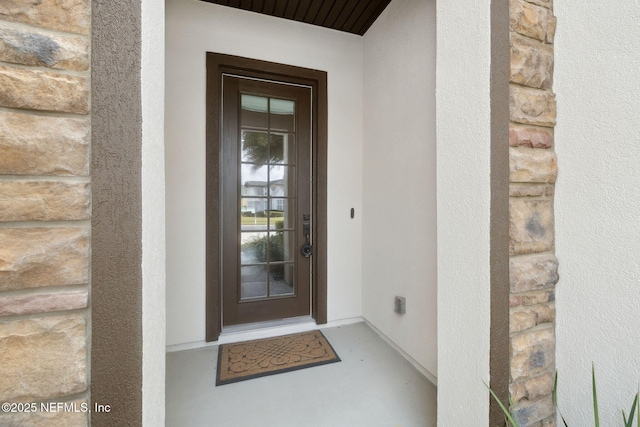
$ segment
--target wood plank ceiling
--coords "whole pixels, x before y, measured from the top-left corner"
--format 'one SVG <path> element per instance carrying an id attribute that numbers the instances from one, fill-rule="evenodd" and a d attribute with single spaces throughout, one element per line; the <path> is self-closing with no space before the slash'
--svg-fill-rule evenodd
<path id="1" fill-rule="evenodd" d="M 392 0 L 203 0 L 208 2 L 287 19 L 360 35 L 364 34 Z"/>

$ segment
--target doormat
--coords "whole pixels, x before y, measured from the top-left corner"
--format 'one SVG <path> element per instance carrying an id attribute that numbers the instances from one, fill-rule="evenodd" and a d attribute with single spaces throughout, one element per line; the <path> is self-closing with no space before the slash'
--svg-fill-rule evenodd
<path id="1" fill-rule="evenodd" d="M 339 358 L 330 344 L 320 331 L 309 332 L 231 344 L 224 344 L 220 346 L 219 351 L 216 385 L 222 385 L 264 376 L 277 374 L 320 365 L 339 362 Z"/>

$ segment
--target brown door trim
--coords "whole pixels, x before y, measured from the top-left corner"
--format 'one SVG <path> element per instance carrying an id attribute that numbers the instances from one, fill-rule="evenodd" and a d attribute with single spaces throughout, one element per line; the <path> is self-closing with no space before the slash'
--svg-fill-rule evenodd
<path id="1" fill-rule="evenodd" d="M 304 84 L 312 87 L 313 107 L 312 131 L 314 139 L 312 160 L 313 178 L 313 224 L 314 248 L 312 282 L 312 316 L 319 325 L 327 322 L 327 283 L 326 279 L 327 205 L 327 73 L 322 71 L 222 54 L 207 52 L 207 86 L 206 99 L 207 105 L 206 128 L 206 163 L 207 167 L 206 182 L 206 341 L 217 341 L 222 329 L 221 314 L 221 229 L 220 217 L 221 207 L 221 194 L 219 174 L 221 161 L 222 116 L 221 111 L 221 85 L 223 73 L 295 84 Z"/>

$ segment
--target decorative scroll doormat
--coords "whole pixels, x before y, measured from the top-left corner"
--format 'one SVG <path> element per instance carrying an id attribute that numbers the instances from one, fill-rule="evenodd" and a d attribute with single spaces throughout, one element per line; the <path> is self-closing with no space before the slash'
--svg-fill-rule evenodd
<path id="1" fill-rule="evenodd" d="M 221 385 L 320 365 L 339 362 L 339 358 L 330 344 L 320 331 L 309 332 L 238 343 L 221 345 L 219 351 L 216 385 Z"/>

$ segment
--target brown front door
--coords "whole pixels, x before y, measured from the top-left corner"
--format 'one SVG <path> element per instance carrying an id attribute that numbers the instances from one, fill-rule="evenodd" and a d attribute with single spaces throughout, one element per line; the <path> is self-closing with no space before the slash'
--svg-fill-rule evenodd
<path id="1" fill-rule="evenodd" d="M 222 322 L 224 326 L 310 315 L 311 297 L 312 240 L 311 147 L 311 88 L 231 75 L 222 75 L 222 145 L 221 180 Z"/>

